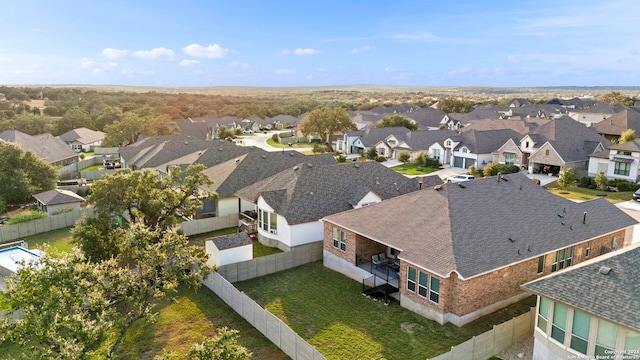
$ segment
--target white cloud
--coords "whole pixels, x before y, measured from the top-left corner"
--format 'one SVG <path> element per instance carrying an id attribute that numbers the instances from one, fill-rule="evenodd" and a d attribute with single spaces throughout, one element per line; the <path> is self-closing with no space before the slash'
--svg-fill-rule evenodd
<path id="1" fill-rule="evenodd" d="M 246 69 L 250 68 L 250 64 L 246 63 L 245 63 L 232 62 L 228 64 L 233 67 L 238 67 L 242 69 Z"/>
<path id="2" fill-rule="evenodd" d="M 279 75 L 290 75 L 295 73 L 295 71 L 291 69 L 278 69 L 274 72 Z"/>
<path id="3" fill-rule="evenodd" d="M 199 44 L 191 44 L 181 49 L 185 54 L 196 57 L 200 57 L 204 58 L 215 59 L 225 58 L 232 51 L 221 47 L 217 44 L 209 45 L 205 47 Z"/>
<path id="4" fill-rule="evenodd" d="M 371 51 L 374 48 L 369 45 L 364 45 L 364 46 L 357 48 L 355 48 L 351 50 L 351 54 L 359 54 L 365 52 Z"/>
<path id="5" fill-rule="evenodd" d="M 200 61 L 196 60 L 183 59 L 179 64 L 179 66 L 185 67 L 189 67 L 197 65 L 201 63 Z"/>
<path id="6" fill-rule="evenodd" d="M 419 33 L 411 34 L 400 34 L 389 36 L 392 38 L 408 40 L 426 41 L 431 40 L 435 40 L 436 38 L 437 37 L 432 34 L 427 32 L 417 32 Z"/>
<path id="7" fill-rule="evenodd" d="M 160 57 L 172 58 L 175 54 L 173 50 L 165 48 L 155 48 L 151 50 L 140 50 L 133 53 L 133 56 L 150 60 L 154 60 Z"/>
<path id="8" fill-rule="evenodd" d="M 108 48 L 106 48 L 102 50 L 101 55 L 109 59 L 117 59 L 122 58 L 126 56 L 126 54 L 130 52 L 129 50 L 125 49 L 119 50 L 121 49 Z"/>
<path id="9" fill-rule="evenodd" d="M 115 62 L 111 62 L 107 63 L 97 62 L 87 58 L 81 60 L 81 67 L 90 70 L 94 73 L 98 73 L 110 71 L 119 65 Z"/>
<path id="10" fill-rule="evenodd" d="M 147 70 L 140 70 L 129 68 L 125 69 L 124 69 L 120 72 L 124 75 L 128 77 L 132 77 L 135 75 L 149 75 L 153 74 L 153 71 Z"/>
<path id="11" fill-rule="evenodd" d="M 294 55 L 314 55 L 322 53 L 320 52 L 322 51 L 310 48 L 298 48 L 293 51 Z"/>
<path id="12" fill-rule="evenodd" d="M 462 74 L 470 71 L 471 69 L 468 67 L 463 67 L 461 68 L 456 70 L 450 71 L 449 70 L 448 75 L 452 76 L 455 75 Z"/>
<path id="13" fill-rule="evenodd" d="M 394 73 L 403 71 L 402 69 L 396 68 L 389 66 L 388 66 L 383 70 L 387 73 Z"/>
<path id="14" fill-rule="evenodd" d="M 513 63 L 518 63 L 520 62 L 520 58 L 518 56 L 514 55 L 508 55 L 507 58 L 508 62 Z"/>
<path id="15" fill-rule="evenodd" d="M 284 49 L 280 51 L 275 54 L 277 56 L 282 56 L 290 54 L 290 50 L 286 49 Z"/>

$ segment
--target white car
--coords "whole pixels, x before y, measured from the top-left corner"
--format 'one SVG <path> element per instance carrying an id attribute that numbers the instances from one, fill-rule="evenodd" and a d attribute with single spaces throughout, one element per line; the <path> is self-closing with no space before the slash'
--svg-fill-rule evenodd
<path id="1" fill-rule="evenodd" d="M 456 175 L 447 179 L 447 182 L 450 183 L 455 183 L 467 181 L 472 180 L 475 178 L 473 175 L 470 175 L 466 174 L 468 175 Z"/>
<path id="2" fill-rule="evenodd" d="M 241 132 L 244 134 L 252 134 L 255 132 L 251 129 L 246 129 Z"/>

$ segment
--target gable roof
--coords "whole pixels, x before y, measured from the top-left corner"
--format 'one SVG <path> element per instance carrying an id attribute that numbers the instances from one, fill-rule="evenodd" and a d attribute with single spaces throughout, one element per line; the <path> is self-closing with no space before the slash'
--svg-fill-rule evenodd
<path id="1" fill-rule="evenodd" d="M 538 148 L 548 141 L 565 162 L 569 162 L 587 160 L 589 155 L 595 150 L 598 144 L 602 144 L 605 147 L 609 146 L 610 142 L 599 134 L 591 127 L 587 127 L 580 123 L 568 117 L 562 117 L 564 118 L 554 119 L 545 124 L 540 126 L 528 135 L 536 142 Z"/>
<path id="2" fill-rule="evenodd" d="M 370 128 L 365 130 L 360 139 L 363 145 L 367 147 L 375 146 L 378 142 L 383 141 L 390 135 L 394 135 L 396 138 L 404 140 L 406 134 L 412 131 L 404 127 L 386 127 L 384 128 Z"/>
<path id="3" fill-rule="evenodd" d="M 635 330 L 640 332 L 640 272 L 636 270 L 640 267 L 640 247 L 636 245 L 628 249 L 622 249 L 590 260 L 526 284 L 522 285 L 523 288 L 538 295 L 543 296 Z M 609 268 L 610 273 L 604 274 L 599 270 Z"/>
<path id="4" fill-rule="evenodd" d="M 236 192 L 236 196 L 254 203 L 260 195 L 279 215 L 284 216 L 290 225 L 299 224 L 318 220 L 325 216 L 351 209 L 366 195 L 370 192 L 374 192 L 383 199 L 387 199 L 418 190 L 418 181 L 404 176 L 376 162 L 353 163 L 315 166 L 304 163 L 288 169 L 268 178 L 246 187 Z"/>
<path id="5" fill-rule="evenodd" d="M 30 151 L 38 157 L 50 164 L 56 163 L 65 160 L 75 158 L 78 156 L 64 141 L 48 133 L 32 136 L 16 130 L 6 130 L 0 134 L 0 139 L 19 145 L 24 151 Z"/>
<path id="6" fill-rule="evenodd" d="M 77 142 L 84 145 L 93 143 L 104 140 L 105 133 L 101 131 L 96 131 L 83 127 L 66 132 L 58 137 L 64 141 L 64 142 L 69 143 Z"/>
<path id="7" fill-rule="evenodd" d="M 428 130 L 411 131 L 407 132 L 405 137 L 398 139 L 405 142 L 409 146 L 412 151 L 426 150 L 432 145 L 436 143 L 441 143 L 448 138 L 453 138 L 459 135 L 454 131 L 446 129 L 441 130 L 436 130 L 426 131 Z"/>
<path id="8" fill-rule="evenodd" d="M 41 203 L 48 206 L 68 203 L 85 202 L 84 198 L 68 190 L 58 189 L 55 189 L 47 191 L 32 195 L 34 198 Z"/>
<path id="9" fill-rule="evenodd" d="M 500 182 L 497 177 L 478 179 L 458 184 L 448 184 L 415 192 L 361 208 L 325 217 L 323 220 L 332 223 L 399 250 L 401 259 L 445 277 L 454 271 L 465 279 L 522 261 L 636 224 L 635 220 L 604 199 L 599 199 L 578 203 L 553 195 L 534 183 L 522 173 L 504 175 Z M 587 216 L 584 225 L 582 220 L 585 212 Z"/>
<path id="10" fill-rule="evenodd" d="M 604 120 L 597 123 L 592 126 L 598 133 L 608 135 L 614 135 L 618 136 L 628 129 L 633 129 L 636 134 L 640 134 L 640 111 L 633 108 L 629 108 L 615 114 Z"/>
<path id="11" fill-rule="evenodd" d="M 510 129 L 502 129 L 500 130 L 487 130 L 483 131 L 471 130 L 465 131 L 460 134 L 462 139 L 459 147 L 464 146 L 469 148 L 470 152 L 477 154 L 486 154 L 497 150 L 510 139 L 517 140 L 522 136 L 518 133 Z"/>

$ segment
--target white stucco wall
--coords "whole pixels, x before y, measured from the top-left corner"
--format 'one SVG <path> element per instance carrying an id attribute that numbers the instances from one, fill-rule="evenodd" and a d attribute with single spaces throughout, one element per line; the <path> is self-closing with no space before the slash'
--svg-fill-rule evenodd
<path id="1" fill-rule="evenodd" d="M 205 241 L 205 249 L 209 257 L 207 261 L 207 265 L 212 266 L 220 266 L 250 260 L 253 258 L 253 248 L 252 244 L 245 245 L 227 249 L 219 250 L 215 245 L 212 240 Z"/>
<path id="2" fill-rule="evenodd" d="M 238 213 L 238 198 L 234 197 L 219 199 L 218 204 L 218 212 L 217 216 L 221 216 L 220 217 Z M 255 210 L 256 206 L 254 203 L 243 200 L 241 200 L 241 207 L 240 211 Z"/>

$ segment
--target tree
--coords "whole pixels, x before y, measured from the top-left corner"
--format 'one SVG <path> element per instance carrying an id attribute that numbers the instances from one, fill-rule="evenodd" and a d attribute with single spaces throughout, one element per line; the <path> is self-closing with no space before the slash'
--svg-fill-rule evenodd
<path id="1" fill-rule="evenodd" d="M 627 106 L 633 106 L 634 104 L 634 99 L 623 95 L 619 92 L 618 91 L 614 91 L 612 92 L 606 93 L 604 94 L 600 97 L 601 101 L 607 102 L 608 103 L 612 105 L 619 104 L 621 104 Z"/>
<path id="2" fill-rule="evenodd" d="M 456 99 L 448 97 L 443 99 L 439 100 L 438 104 L 438 108 L 444 112 L 449 114 L 450 113 L 468 113 L 474 110 L 474 103 L 470 101 L 461 99 Z"/>
<path id="3" fill-rule="evenodd" d="M 57 177 L 57 173 L 55 169 L 29 151 L 25 152 L 17 145 L 0 140 L 0 197 L 4 198 L 7 204 L 18 204 L 29 200 L 33 194 L 55 188 L 55 180 Z"/>
<path id="4" fill-rule="evenodd" d="M 54 135 L 61 135 L 67 132 L 77 128 L 83 127 L 92 128 L 91 118 L 89 114 L 85 110 L 78 108 L 73 108 L 68 110 L 62 118 L 63 119 L 59 119 L 54 130 Z"/>
<path id="5" fill-rule="evenodd" d="M 577 182 L 576 176 L 571 168 L 565 168 L 560 174 L 558 179 L 558 183 L 561 187 L 568 188 L 575 185 Z"/>
<path id="6" fill-rule="evenodd" d="M 415 161 L 418 166 L 422 167 L 426 166 L 428 156 L 427 153 L 423 152 L 422 152 L 418 154 L 415 160 Z"/>
<path id="7" fill-rule="evenodd" d="M 146 135 L 159 136 L 176 135 L 180 134 L 180 129 L 176 123 L 172 119 L 169 115 L 158 115 L 152 117 L 147 123 L 144 133 Z"/>
<path id="8" fill-rule="evenodd" d="M 300 127 L 302 134 L 306 136 L 313 135 L 317 135 L 324 139 L 327 144 L 329 152 L 332 152 L 331 141 L 330 137 L 337 132 L 341 132 L 347 130 L 354 130 L 357 128 L 344 108 L 339 107 L 335 108 L 321 107 L 310 111 Z"/>
<path id="9" fill-rule="evenodd" d="M 619 144 L 623 144 L 627 142 L 631 142 L 635 140 L 636 139 L 635 132 L 633 129 L 628 129 L 622 133 L 618 141 Z"/>
<path id="10" fill-rule="evenodd" d="M 606 176 L 605 175 L 604 171 L 599 171 L 596 175 L 594 179 L 594 181 L 596 184 L 598 189 L 604 191 L 608 190 L 608 180 Z"/>
<path id="11" fill-rule="evenodd" d="M 252 354 L 245 348 L 237 343 L 238 334 L 238 330 L 230 330 L 225 327 L 217 329 L 217 334 L 214 338 L 208 339 L 201 343 L 193 345 L 190 349 L 187 356 L 189 360 L 247 360 L 251 358 Z"/>
<path id="12" fill-rule="evenodd" d="M 402 150 L 398 155 L 398 160 L 402 162 L 402 163 L 406 163 L 410 161 L 411 156 L 410 152 L 406 150 Z"/>
<path id="13" fill-rule="evenodd" d="M 126 112 L 120 120 L 116 120 L 112 123 L 104 127 L 105 136 L 104 143 L 107 146 L 124 146 L 130 144 L 135 143 L 143 132 L 146 125 L 146 119 L 132 112 Z"/>
<path id="14" fill-rule="evenodd" d="M 418 126 L 416 122 L 402 115 L 398 114 L 394 114 L 392 115 L 388 115 L 382 118 L 381 122 L 376 125 L 377 128 L 394 127 L 404 127 L 410 130 L 414 131 L 418 129 Z"/>
<path id="15" fill-rule="evenodd" d="M 378 155 L 376 148 L 372 146 L 367 149 L 365 153 L 365 158 L 372 160 L 376 159 Z"/>

